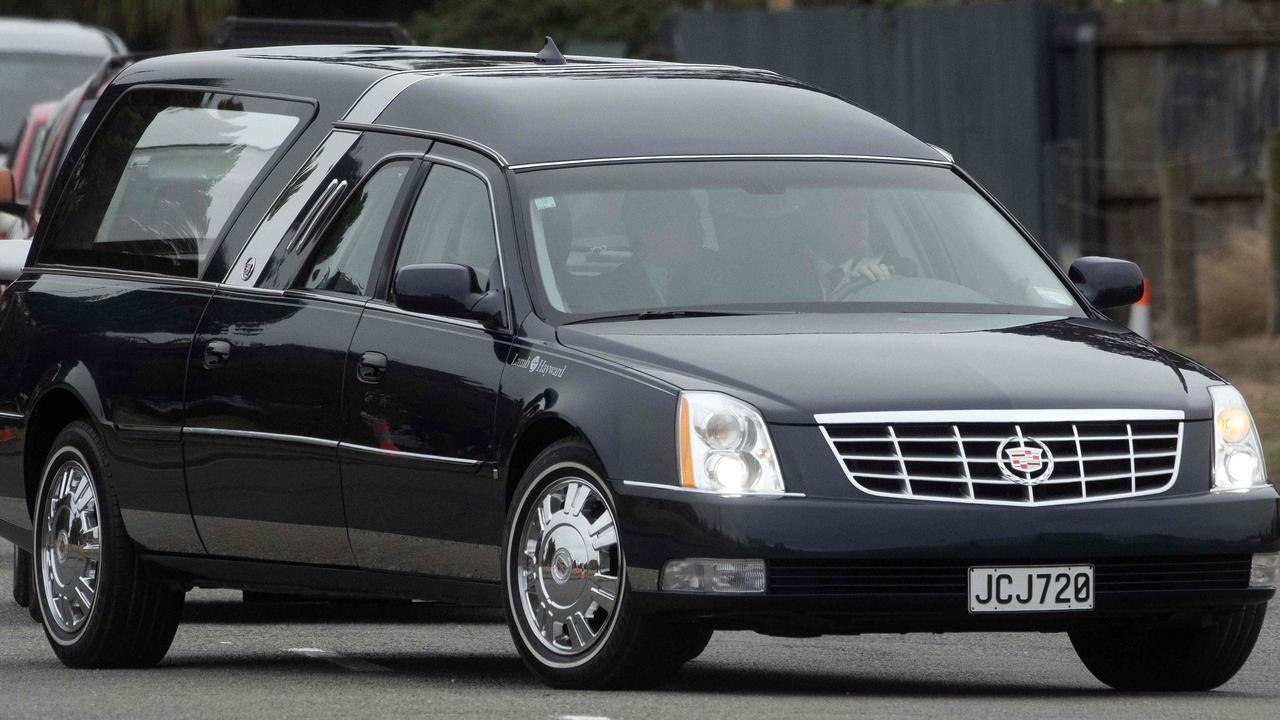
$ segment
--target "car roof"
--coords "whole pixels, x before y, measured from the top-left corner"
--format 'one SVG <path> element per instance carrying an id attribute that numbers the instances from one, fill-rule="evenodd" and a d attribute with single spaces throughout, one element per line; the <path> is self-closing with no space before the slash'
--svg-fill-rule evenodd
<path id="1" fill-rule="evenodd" d="M 541 64 L 530 53 L 387 46 L 304 46 L 190 53 L 143 60 L 122 72 L 115 82 L 189 83 L 311 98 L 331 108 L 320 115 L 368 126 L 388 126 L 461 141 L 489 154 L 502 164 L 514 167 L 598 159 L 697 156 L 868 156 L 947 162 L 947 156 L 897 127 L 835 95 L 768 71 L 732 67 L 569 56 L 567 64 Z"/>
<path id="2" fill-rule="evenodd" d="M 106 30 L 73 22 L 0 17 L 0 37 L 6 38 L 0 45 L 0 56 L 6 53 L 34 53 L 98 57 L 123 52 L 125 47 L 118 37 Z"/>

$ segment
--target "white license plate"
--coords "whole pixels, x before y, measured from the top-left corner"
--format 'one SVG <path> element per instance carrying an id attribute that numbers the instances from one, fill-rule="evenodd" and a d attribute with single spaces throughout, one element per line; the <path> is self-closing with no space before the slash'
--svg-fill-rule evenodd
<path id="1" fill-rule="evenodd" d="M 1075 566 L 1054 566 L 974 567 L 969 569 L 969 608 L 971 612 L 1017 612 L 1091 610 L 1094 606 L 1093 567 L 1089 565 Z"/>

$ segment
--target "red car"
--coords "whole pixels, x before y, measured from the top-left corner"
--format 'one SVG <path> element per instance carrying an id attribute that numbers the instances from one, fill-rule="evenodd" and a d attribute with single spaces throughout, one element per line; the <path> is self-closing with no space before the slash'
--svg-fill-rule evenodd
<path id="1" fill-rule="evenodd" d="M 27 204 L 26 221 L 28 233 L 33 234 L 40 219 L 44 203 L 60 167 L 65 159 L 76 136 L 101 94 L 103 88 L 123 69 L 137 60 L 139 56 L 121 55 L 110 58 L 102 63 L 87 81 L 68 93 L 56 103 L 44 145 L 39 158 L 33 161 L 38 166 L 32 178 L 19 181 L 19 190 L 22 201 Z"/>
<path id="2" fill-rule="evenodd" d="M 23 125 L 14 148 L 11 167 L 16 185 L 17 198 L 19 202 L 26 202 L 29 198 L 29 190 L 24 193 L 24 188 L 29 188 L 34 184 L 40 173 L 43 150 L 48 141 L 51 127 L 55 118 L 59 103 L 54 101 L 40 103 L 32 107 Z"/>

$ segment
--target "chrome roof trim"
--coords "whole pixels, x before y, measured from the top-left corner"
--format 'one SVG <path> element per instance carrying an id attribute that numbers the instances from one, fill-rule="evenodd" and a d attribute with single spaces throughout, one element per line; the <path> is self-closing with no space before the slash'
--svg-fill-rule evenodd
<path id="1" fill-rule="evenodd" d="M 766 75 L 779 78 L 784 77 L 775 71 L 731 65 L 670 63 L 659 61 L 594 62 L 574 64 L 571 56 L 568 64 L 551 66 L 531 63 L 527 64 L 491 65 L 468 68 L 443 69 L 431 73 L 438 76 L 515 75 L 540 75 L 577 74 L 585 72 L 603 72 L 623 70 L 644 70 L 663 69 L 677 72 L 706 70 L 735 71 L 747 74 Z"/>
<path id="2" fill-rule="evenodd" d="M 360 123 L 344 121 L 338 121 L 333 124 L 334 129 L 359 132 L 372 131 L 406 135 L 456 144 L 479 152 L 490 157 L 504 167 L 510 167 L 509 163 L 500 153 L 486 145 L 467 138 L 446 133 L 405 127 L 371 123 Z"/>
<path id="3" fill-rule="evenodd" d="M 849 424 L 930 423 L 955 423 L 978 422 L 984 423 L 1027 422 L 1154 421 L 1185 421 L 1185 412 L 1176 410 L 1130 409 L 1006 409 L 1002 410 L 940 410 L 836 413 L 818 414 L 814 416 L 816 423 L 823 425 Z"/>
<path id="4" fill-rule="evenodd" d="M 369 86 L 343 115 L 341 119 L 363 123 L 371 123 L 408 87 L 429 76 L 421 70 L 403 70 L 384 75 Z"/>
<path id="5" fill-rule="evenodd" d="M 511 165 L 510 169 L 517 172 L 538 169 L 561 167 L 649 162 L 682 161 L 793 160 L 813 160 L 875 162 L 950 167 L 954 164 L 944 160 L 867 155 L 799 154 L 714 154 L 712 155 L 683 155 L 618 157 L 583 159 Z"/>

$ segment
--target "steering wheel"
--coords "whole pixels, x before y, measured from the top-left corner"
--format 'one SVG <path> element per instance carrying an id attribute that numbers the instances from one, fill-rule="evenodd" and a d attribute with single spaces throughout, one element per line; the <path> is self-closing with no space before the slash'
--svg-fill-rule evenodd
<path id="1" fill-rule="evenodd" d="M 898 280 L 903 277 L 893 273 L 887 279 L 877 280 L 862 275 L 847 278 L 838 286 L 832 290 L 827 300 L 833 302 L 842 302 L 850 299 L 874 284 L 881 284 Z"/>

